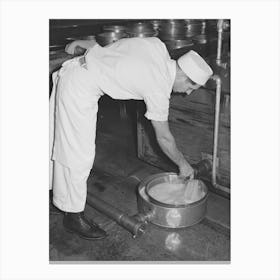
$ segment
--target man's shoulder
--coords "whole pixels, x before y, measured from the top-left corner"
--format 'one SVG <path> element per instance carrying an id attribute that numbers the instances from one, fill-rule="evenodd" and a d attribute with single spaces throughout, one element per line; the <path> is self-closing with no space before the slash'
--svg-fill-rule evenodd
<path id="1" fill-rule="evenodd" d="M 130 44 L 137 48 L 142 47 L 165 47 L 165 45 L 159 38 L 155 37 L 150 37 L 142 38 L 136 37 L 134 38 L 128 38 L 124 40 L 124 39 L 122 40 L 124 44 Z"/>
<path id="2" fill-rule="evenodd" d="M 146 37 L 148 38 L 143 38 L 151 44 L 156 46 L 165 47 L 165 45 L 159 38 L 155 37 Z"/>

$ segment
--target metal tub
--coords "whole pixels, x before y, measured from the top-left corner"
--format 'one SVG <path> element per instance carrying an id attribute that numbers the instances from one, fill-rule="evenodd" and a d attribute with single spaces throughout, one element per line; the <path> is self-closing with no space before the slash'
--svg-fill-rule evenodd
<path id="1" fill-rule="evenodd" d="M 146 33 L 153 32 L 154 30 L 153 25 L 151 23 L 147 22 L 136 22 L 138 23 L 133 23 L 127 26 L 127 30 L 125 30 L 129 33 Z"/>
<path id="2" fill-rule="evenodd" d="M 175 40 L 168 40 L 164 41 L 165 44 L 168 50 L 173 50 L 178 49 L 185 48 L 189 47 L 190 48 L 194 45 L 192 41 L 187 39 L 181 40 L 177 40 L 173 39 Z"/>
<path id="3" fill-rule="evenodd" d="M 161 173 L 159 174 L 153 175 L 147 178 L 141 182 L 138 188 L 138 205 L 139 213 L 142 214 L 145 220 L 159 226 L 170 228 L 182 228 L 191 226 L 197 223 L 203 219 L 206 215 L 207 207 L 208 189 L 202 181 L 198 182 L 205 192 L 205 196 L 199 200 L 195 202 L 188 204 L 180 205 L 176 205 L 166 204 L 158 201 L 149 196 L 148 190 L 155 185 L 165 182 L 171 182 L 178 181 L 178 177 L 176 173 Z"/>
<path id="4" fill-rule="evenodd" d="M 123 38 L 125 38 L 129 36 L 125 33 L 121 32 L 105 32 L 103 33 L 98 34 L 96 40 L 101 46 L 105 46 L 110 44 Z"/>
<path id="5" fill-rule="evenodd" d="M 127 27 L 120 25 L 107 25 L 109 26 L 104 26 L 103 28 L 104 32 L 116 32 L 114 33 L 125 32 L 127 28 Z"/>
<path id="6" fill-rule="evenodd" d="M 142 38 L 151 37 L 155 37 L 159 34 L 155 31 L 151 31 L 153 32 L 145 32 L 139 33 L 127 32 L 127 34 L 128 34 L 130 38 L 137 37 Z"/>
<path id="7" fill-rule="evenodd" d="M 185 36 L 186 31 L 185 27 L 183 23 L 176 23 L 172 24 L 168 22 L 167 22 L 163 24 L 162 24 L 159 29 L 159 37 L 163 40 L 182 39 L 183 39 L 187 36 Z"/>

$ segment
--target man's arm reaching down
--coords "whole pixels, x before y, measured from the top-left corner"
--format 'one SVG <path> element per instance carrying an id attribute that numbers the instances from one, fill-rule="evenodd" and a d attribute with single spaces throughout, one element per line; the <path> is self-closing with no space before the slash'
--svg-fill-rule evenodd
<path id="1" fill-rule="evenodd" d="M 189 175 L 192 179 L 193 177 L 194 170 L 186 160 L 183 155 L 178 149 L 174 138 L 170 131 L 168 121 L 157 121 L 151 120 L 153 126 L 155 131 L 157 141 L 158 141 L 159 145 L 164 153 L 178 166 L 179 170 L 179 175 L 183 177 L 188 177 Z"/>

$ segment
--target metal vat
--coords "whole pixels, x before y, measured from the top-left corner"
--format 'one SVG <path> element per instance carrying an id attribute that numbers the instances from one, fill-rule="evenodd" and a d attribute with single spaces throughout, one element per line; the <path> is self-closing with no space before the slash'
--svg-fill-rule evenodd
<path id="1" fill-rule="evenodd" d="M 152 24 L 148 22 L 138 22 L 136 23 L 130 24 L 127 29 L 126 32 L 129 36 L 130 37 L 141 37 L 139 38 L 148 37 L 152 37 L 157 36 L 157 32 L 154 28 Z"/>
<path id="2" fill-rule="evenodd" d="M 155 31 L 151 32 L 136 33 L 128 32 L 128 34 L 130 38 L 137 37 L 141 38 L 150 37 L 156 37 L 158 33 Z"/>
<path id="3" fill-rule="evenodd" d="M 165 44 L 168 50 L 172 50 L 184 48 L 189 47 L 191 48 L 193 46 L 193 42 L 192 41 L 187 39 L 183 40 L 177 40 L 173 39 L 175 40 L 168 40 L 164 41 Z"/>
<path id="4" fill-rule="evenodd" d="M 205 216 L 207 208 L 208 189 L 202 181 L 200 181 L 200 185 L 203 189 L 205 193 L 205 196 L 199 200 L 189 204 L 177 205 L 166 204 L 155 200 L 149 195 L 148 190 L 155 185 L 164 182 L 169 182 L 171 183 L 175 181 L 178 182 L 179 179 L 176 173 L 162 173 L 150 176 L 141 182 L 138 188 L 138 205 L 139 213 L 143 216 L 146 221 L 150 222 L 159 226 L 170 228 L 180 228 L 192 226 L 202 220 Z"/>
<path id="5" fill-rule="evenodd" d="M 163 40 L 184 39 L 185 39 L 186 36 L 185 35 L 186 32 L 185 25 L 184 21 L 166 21 L 162 23 L 159 29 L 159 37 Z"/>
<path id="6" fill-rule="evenodd" d="M 192 38 L 193 42 L 196 44 L 207 44 L 208 40 L 207 41 L 207 36 L 205 35 L 196 35 L 196 36 Z"/>
<path id="7" fill-rule="evenodd" d="M 119 40 L 120 39 L 128 37 L 128 35 L 122 32 L 117 32 L 119 33 L 113 32 L 104 32 L 106 33 L 101 33 L 97 35 L 96 40 L 101 46 L 105 46 Z"/>
<path id="8" fill-rule="evenodd" d="M 158 31 L 161 25 L 162 21 L 160 20 L 150 20 L 148 21 L 151 25 L 152 24 L 154 30 L 157 31 Z"/>
<path id="9" fill-rule="evenodd" d="M 73 41 L 80 40 L 95 40 L 95 37 L 97 36 L 93 35 L 87 35 L 89 36 L 85 36 L 69 37 L 65 38 L 66 42 L 69 43 Z"/>
<path id="10" fill-rule="evenodd" d="M 125 26 L 117 25 L 107 25 L 109 26 L 104 26 L 103 28 L 104 32 L 113 32 L 117 33 L 121 32 L 125 32 L 127 28 Z"/>
<path id="11" fill-rule="evenodd" d="M 185 27 L 186 29 L 186 37 L 193 37 L 197 35 L 204 34 L 205 32 L 205 28 L 206 24 L 205 21 L 199 20 L 187 20 L 186 23 Z"/>

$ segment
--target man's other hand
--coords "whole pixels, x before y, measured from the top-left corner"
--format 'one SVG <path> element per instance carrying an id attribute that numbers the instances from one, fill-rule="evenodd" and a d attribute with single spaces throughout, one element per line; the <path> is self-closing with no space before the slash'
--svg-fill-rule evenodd
<path id="1" fill-rule="evenodd" d="M 81 47 L 81 45 L 79 41 L 79 40 L 75 41 L 74 41 L 66 45 L 65 50 L 66 53 L 73 55 L 79 55 L 83 54 L 86 50 L 85 48 Z"/>

